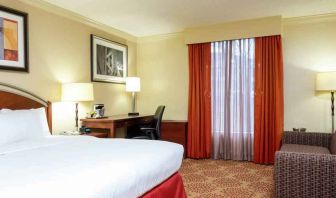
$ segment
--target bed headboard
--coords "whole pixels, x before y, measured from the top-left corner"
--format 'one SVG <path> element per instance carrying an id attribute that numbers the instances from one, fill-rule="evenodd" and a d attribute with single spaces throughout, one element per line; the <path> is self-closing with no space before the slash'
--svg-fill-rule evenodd
<path id="1" fill-rule="evenodd" d="M 36 95 L 17 87 L 3 83 L 0 82 L 0 109 L 4 108 L 13 110 L 24 109 L 38 108 L 45 107 L 46 109 L 46 114 L 50 132 L 52 131 L 52 107 L 50 102 L 44 100 Z"/>

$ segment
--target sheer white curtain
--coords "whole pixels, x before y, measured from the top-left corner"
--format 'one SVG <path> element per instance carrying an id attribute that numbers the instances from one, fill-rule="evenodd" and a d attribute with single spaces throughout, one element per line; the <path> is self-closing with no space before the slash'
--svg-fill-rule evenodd
<path id="1" fill-rule="evenodd" d="M 211 51 L 212 55 L 211 59 L 212 63 L 211 79 L 212 83 L 212 120 L 213 158 L 218 159 L 246 160 L 250 161 L 253 160 L 253 147 L 254 115 L 254 84 L 255 50 L 254 39 L 242 39 L 229 41 L 213 42 Z"/>

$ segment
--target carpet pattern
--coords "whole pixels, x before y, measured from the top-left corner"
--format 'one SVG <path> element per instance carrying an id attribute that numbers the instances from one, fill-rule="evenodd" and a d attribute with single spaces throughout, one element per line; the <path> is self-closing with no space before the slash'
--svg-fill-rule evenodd
<path id="1" fill-rule="evenodd" d="M 180 170 L 187 193 L 187 198 L 266 198 L 273 197 L 274 190 L 273 171 L 273 166 L 260 165 L 249 162 L 214 160 L 199 160 L 185 159 Z"/>

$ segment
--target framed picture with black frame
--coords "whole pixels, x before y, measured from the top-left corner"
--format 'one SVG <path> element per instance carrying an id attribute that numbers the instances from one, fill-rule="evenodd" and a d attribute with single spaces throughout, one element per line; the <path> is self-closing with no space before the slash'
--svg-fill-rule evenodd
<path id="1" fill-rule="evenodd" d="M 128 49 L 126 45 L 112 41 L 93 35 L 91 35 L 91 80 L 94 82 L 120 83 L 124 84 L 127 76 L 127 63 Z"/>
<path id="2" fill-rule="evenodd" d="M 28 39 L 28 14 L 23 12 L 2 6 L 0 6 L 0 69 L 3 70 L 21 71 L 25 72 L 29 72 Z"/>

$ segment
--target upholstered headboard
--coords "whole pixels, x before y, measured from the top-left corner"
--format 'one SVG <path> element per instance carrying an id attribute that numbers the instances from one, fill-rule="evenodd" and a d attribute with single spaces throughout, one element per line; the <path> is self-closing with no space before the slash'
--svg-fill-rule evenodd
<path id="1" fill-rule="evenodd" d="M 0 82 L 0 109 L 4 108 L 13 110 L 24 109 L 38 108 L 45 107 L 46 109 L 46 114 L 49 127 L 50 131 L 52 131 L 52 107 L 50 102 L 44 100 L 36 95 L 17 87 L 3 83 Z"/>

